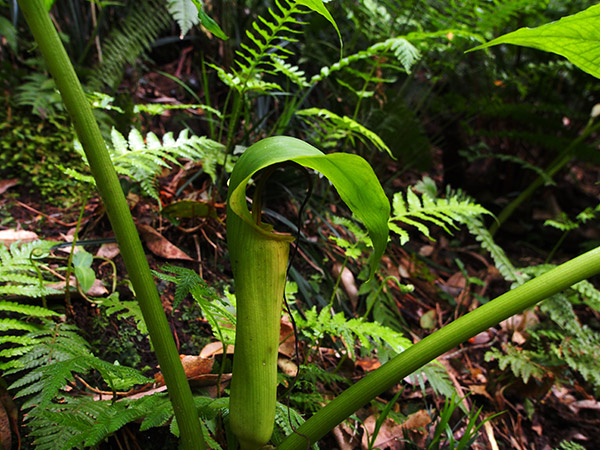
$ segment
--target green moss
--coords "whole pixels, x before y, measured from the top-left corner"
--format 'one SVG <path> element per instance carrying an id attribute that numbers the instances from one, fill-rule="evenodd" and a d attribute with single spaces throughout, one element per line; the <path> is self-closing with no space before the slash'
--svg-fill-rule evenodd
<path id="1" fill-rule="evenodd" d="M 66 197 L 77 196 L 78 183 L 64 175 L 63 171 L 57 168 L 55 164 L 62 164 L 66 166 L 82 165 L 81 158 L 77 156 L 73 149 L 74 132 L 67 117 L 62 115 L 58 115 L 45 119 L 34 116 L 28 109 L 16 108 L 7 101 L 0 109 L 0 179 L 17 178 L 32 193 L 38 193 L 44 201 L 52 203 L 59 203 Z"/>

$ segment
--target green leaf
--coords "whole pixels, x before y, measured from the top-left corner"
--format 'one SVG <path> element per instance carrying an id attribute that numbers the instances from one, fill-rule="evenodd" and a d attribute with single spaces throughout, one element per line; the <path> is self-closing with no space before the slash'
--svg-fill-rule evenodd
<path id="1" fill-rule="evenodd" d="M 390 213 L 390 204 L 372 169 L 366 161 L 357 155 L 341 153 L 325 154 L 301 140 L 289 137 L 279 136 L 262 140 L 248 148 L 238 161 L 230 181 L 230 190 L 229 203 L 231 210 L 245 222 L 260 233 L 274 239 L 281 236 L 256 224 L 247 208 L 246 197 L 246 186 L 252 176 L 258 171 L 271 165 L 287 161 L 291 161 L 322 173 L 333 184 L 341 198 L 356 216 L 365 226 L 373 242 L 374 252 L 371 259 L 371 277 L 375 271 L 386 247 L 389 233 L 388 224 Z"/>
<path id="2" fill-rule="evenodd" d="M 600 5 L 595 5 L 583 11 L 573 15 L 564 17 L 555 22 L 549 23 L 536 28 L 523 28 L 499 37 L 487 43 L 474 48 L 468 51 L 477 50 L 500 44 L 511 44 L 524 46 L 555 53 L 564 57 L 584 71 L 600 79 L 600 32 Z"/>
<path id="3" fill-rule="evenodd" d="M 340 31 L 335 21 L 325 6 L 322 0 L 296 0 L 296 3 L 303 5 L 316 12 L 320 14 L 328 20 L 335 28 L 339 38 L 340 43 L 340 47 L 343 47 L 342 39 Z"/>
<path id="4" fill-rule="evenodd" d="M 200 20 L 202 25 L 210 32 L 219 38 L 225 40 L 230 38 L 225 34 L 217 23 L 209 16 L 205 12 L 203 8 L 202 0 L 192 0 L 198 11 L 198 17 Z"/>
<path id="5" fill-rule="evenodd" d="M 186 200 L 182 200 L 170 204 L 161 210 L 161 214 L 167 216 L 179 218 L 207 217 L 216 218 L 217 216 L 214 206 L 207 202 L 203 201 Z"/>
<path id="6" fill-rule="evenodd" d="M 87 292 L 92 286 L 96 278 L 95 273 L 91 266 L 93 259 L 92 255 L 81 248 L 78 252 L 73 255 L 73 260 L 74 272 L 83 292 Z"/>

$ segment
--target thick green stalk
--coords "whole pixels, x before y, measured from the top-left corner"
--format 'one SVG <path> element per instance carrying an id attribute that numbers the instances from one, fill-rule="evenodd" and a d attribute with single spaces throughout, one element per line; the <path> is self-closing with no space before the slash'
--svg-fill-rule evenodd
<path id="1" fill-rule="evenodd" d="M 184 449 L 195 450 L 205 448 L 203 437 L 198 416 L 182 365 L 134 223 L 121 187 L 90 106 L 64 48 L 46 10 L 42 0 L 18 0 L 29 26 L 50 71 L 62 96 L 64 104 L 72 119 L 79 139 L 83 146 L 99 191 L 104 203 L 131 281 L 136 293 L 170 396 L 181 433 L 181 441 Z"/>
<path id="2" fill-rule="evenodd" d="M 229 209 L 227 219 L 228 243 L 235 283 L 237 316 L 235 348 L 230 397 L 230 421 L 231 429 L 238 439 L 243 450 L 252 450 L 261 448 L 270 440 L 273 430 L 276 406 L 277 380 L 277 361 L 280 333 L 280 325 L 282 306 L 291 236 L 260 232 L 249 226 Z M 264 224 L 265 231 L 271 231 Z"/>
<path id="3" fill-rule="evenodd" d="M 544 299 L 563 290 L 580 281 L 600 273 L 600 246 L 557 267 L 550 271 L 502 295 L 472 312 L 458 319 L 414 345 L 348 389 L 308 420 L 285 440 L 277 449 L 282 450 L 303 450 L 307 448 L 307 439 L 314 443 L 357 410 L 377 396 L 389 389 L 404 378 L 432 360 L 479 333 L 518 313 Z"/>
<path id="4" fill-rule="evenodd" d="M 497 219 L 490 228 L 490 232 L 493 236 L 499 228 L 514 212 L 521 204 L 527 200 L 542 186 L 543 186 L 549 176 L 551 178 L 571 160 L 577 147 L 594 132 L 600 127 L 600 122 L 595 124 L 591 118 L 586 127 L 581 134 L 575 139 L 564 149 L 557 156 L 550 164 L 545 171 L 547 177 L 540 176 L 539 176 L 516 198 L 512 201 L 502 210 Z"/>

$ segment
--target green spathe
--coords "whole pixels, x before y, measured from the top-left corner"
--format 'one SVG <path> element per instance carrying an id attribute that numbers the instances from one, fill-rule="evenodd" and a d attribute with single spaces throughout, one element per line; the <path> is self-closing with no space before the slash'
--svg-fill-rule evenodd
<path id="1" fill-rule="evenodd" d="M 268 442 L 272 434 L 275 414 L 277 385 L 277 361 L 281 312 L 290 245 L 293 239 L 290 235 L 276 233 L 271 226 L 261 222 L 248 211 L 246 199 L 246 188 L 249 181 L 257 172 L 274 164 L 291 161 L 320 172 L 331 181 L 342 199 L 365 225 L 372 239 L 374 250 L 371 262 L 370 277 L 374 274 L 387 243 L 390 205 L 371 167 L 360 156 L 347 154 L 326 155 L 303 141 L 289 137 L 273 137 L 261 141 L 248 148 L 238 161 L 231 176 L 228 200 L 227 237 L 237 297 L 237 327 L 230 404 L 230 425 L 243 450 L 259 449 Z"/>

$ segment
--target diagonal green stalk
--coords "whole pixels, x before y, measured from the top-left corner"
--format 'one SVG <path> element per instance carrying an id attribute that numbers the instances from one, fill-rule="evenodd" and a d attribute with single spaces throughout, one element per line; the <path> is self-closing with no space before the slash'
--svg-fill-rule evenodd
<path id="1" fill-rule="evenodd" d="M 89 103 L 79 82 L 72 65 L 46 10 L 42 0 L 19 0 L 22 11 L 50 71 L 62 96 L 65 106 L 73 121 L 79 139 L 83 146 L 100 194 L 104 203 L 146 324 L 168 389 L 181 434 L 181 442 L 184 449 L 189 450 L 205 449 L 205 445 L 196 408 L 174 341 L 131 214 Z"/>
<path id="2" fill-rule="evenodd" d="M 538 302 L 567 288 L 580 281 L 600 273 L 600 246 L 510 291 L 449 324 L 411 347 L 348 389 L 308 420 L 276 448 L 280 450 L 303 450 L 308 448 L 307 440 L 314 443 L 364 405 L 427 363 L 479 333 L 524 310 L 533 306 Z"/>
<path id="3" fill-rule="evenodd" d="M 600 128 L 600 122 L 594 122 L 592 117 L 588 123 L 582 133 L 560 152 L 545 170 L 546 177 L 539 176 L 517 197 L 504 208 L 490 228 L 490 232 L 493 236 L 497 231 L 523 202 L 527 201 L 546 181 L 547 177 L 552 177 L 568 163 L 572 158 L 578 146 Z"/>

